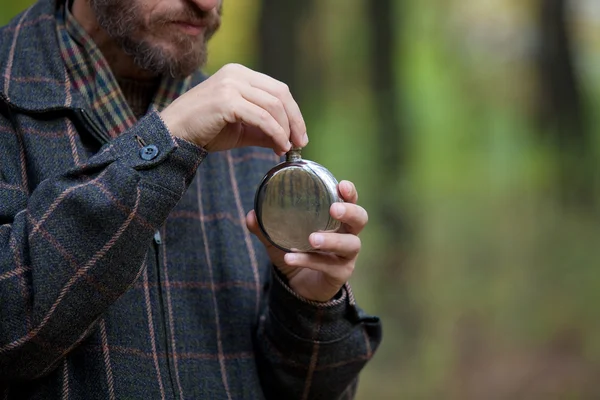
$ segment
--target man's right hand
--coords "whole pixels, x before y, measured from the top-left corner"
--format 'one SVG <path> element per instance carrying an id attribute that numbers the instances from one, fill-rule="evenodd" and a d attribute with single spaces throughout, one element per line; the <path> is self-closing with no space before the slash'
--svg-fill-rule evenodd
<path id="1" fill-rule="evenodd" d="M 308 142 L 305 123 L 299 108 L 286 85 L 270 77 L 237 64 L 228 64 L 206 80 L 181 96 L 161 112 L 162 119 L 173 135 L 184 139 L 203 147 L 210 152 L 226 150 L 239 147 L 254 146 L 272 148 L 279 156 L 291 149 L 290 141 L 299 146 L 305 146 Z"/>

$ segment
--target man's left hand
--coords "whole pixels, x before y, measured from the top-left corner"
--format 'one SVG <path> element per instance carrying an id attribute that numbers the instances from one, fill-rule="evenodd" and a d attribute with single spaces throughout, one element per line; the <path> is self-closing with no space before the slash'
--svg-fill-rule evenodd
<path id="1" fill-rule="evenodd" d="M 336 233 L 326 232 L 316 232 L 311 234 L 309 239 L 312 246 L 320 252 L 316 253 L 287 253 L 279 249 L 266 240 L 259 228 L 254 210 L 250 211 L 246 217 L 246 223 L 249 230 L 258 237 L 265 246 L 272 262 L 286 277 L 290 288 L 305 299 L 320 302 L 327 302 L 335 296 L 352 275 L 361 246 L 361 242 L 358 235 L 366 225 L 368 221 L 368 215 L 365 209 L 357 205 L 358 195 L 354 184 L 348 181 L 341 181 L 338 185 L 338 191 L 345 203 L 334 203 L 329 210 L 332 217 L 342 222 L 341 228 Z"/>

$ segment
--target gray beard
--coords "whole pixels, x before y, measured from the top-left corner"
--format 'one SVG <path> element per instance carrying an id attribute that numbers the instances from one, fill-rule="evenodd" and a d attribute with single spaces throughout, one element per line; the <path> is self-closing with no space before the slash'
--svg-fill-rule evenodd
<path id="1" fill-rule="evenodd" d="M 138 39 L 134 36 L 139 25 L 139 21 L 137 17 L 141 12 L 139 5 L 135 1 L 130 2 L 126 0 L 89 0 L 99 24 L 126 54 L 130 56 L 138 67 L 157 75 L 169 75 L 175 78 L 185 78 L 207 63 L 207 42 L 212 34 L 206 34 L 202 42 L 198 43 L 187 37 L 176 38 L 174 44 L 178 51 L 177 54 L 171 54 L 161 47 L 144 38 Z"/>

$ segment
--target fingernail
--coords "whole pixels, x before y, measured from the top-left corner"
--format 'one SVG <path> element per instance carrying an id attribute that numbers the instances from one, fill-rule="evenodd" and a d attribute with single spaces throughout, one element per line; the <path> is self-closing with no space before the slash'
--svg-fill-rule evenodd
<path id="1" fill-rule="evenodd" d="M 342 218 L 345 213 L 345 207 L 341 204 L 337 203 L 333 205 L 333 212 L 336 218 Z"/>
<path id="2" fill-rule="evenodd" d="M 348 182 L 347 181 L 343 181 L 343 183 L 344 191 L 345 191 L 349 194 L 351 194 L 352 189 L 352 185 Z"/>
<path id="3" fill-rule="evenodd" d="M 309 139 L 307 133 L 305 132 L 303 136 L 302 142 L 303 140 L 303 146 L 305 146 L 309 143 Z"/>
<path id="4" fill-rule="evenodd" d="M 298 258 L 296 254 L 292 253 L 288 253 L 284 256 L 286 264 L 287 263 L 294 263 L 297 259 Z"/>
<path id="5" fill-rule="evenodd" d="M 323 243 L 324 239 L 322 235 L 318 234 L 313 234 L 312 237 L 312 242 L 314 247 L 320 247 Z"/>

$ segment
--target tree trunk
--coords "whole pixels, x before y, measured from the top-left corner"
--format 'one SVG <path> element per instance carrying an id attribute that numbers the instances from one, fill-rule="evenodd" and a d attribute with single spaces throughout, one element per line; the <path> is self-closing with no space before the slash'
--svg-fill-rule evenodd
<path id="1" fill-rule="evenodd" d="M 401 6 L 392 0 L 367 1 L 369 18 L 371 59 L 370 80 L 374 95 L 374 103 L 378 123 L 376 127 L 378 147 L 378 163 L 376 184 L 379 191 L 390 194 L 381 196 L 379 205 L 376 211 L 385 227 L 382 265 L 379 269 L 378 284 L 383 287 L 388 286 L 388 290 L 382 292 L 393 294 L 395 299 L 381 299 L 387 303 L 380 306 L 387 307 L 393 303 L 393 309 L 388 311 L 401 320 L 403 332 L 407 335 L 403 339 L 408 342 L 417 339 L 419 328 L 418 313 L 410 299 L 409 282 L 406 273 L 409 267 L 409 257 L 407 249 L 411 248 L 410 242 L 415 235 L 411 230 L 406 208 L 399 193 L 402 192 L 402 177 L 405 173 L 407 144 L 404 135 L 401 99 L 397 78 L 398 43 L 396 30 L 401 23 L 396 16 L 400 14 L 394 7 Z M 406 346 L 408 352 L 412 346 Z"/>
<path id="2" fill-rule="evenodd" d="M 299 24 L 310 9 L 313 1 L 305 0 L 262 0 L 259 34 L 260 42 L 260 53 L 259 70 L 264 73 L 287 84 L 292 92 L 296 93 L 299 89 L 297 67 L 299 60 L 298 36 Z"/>
<path id="3" fill-rule="evenodd" d="M 540 45 L 537 63 L 539 82 L 539 96 L 538 101 L 540 126 L 543 133 L 558 146 L 560 166 L 559 188 L 562 199 L 568 203 L 585 204 L 592 200 L 593 188 L 588 178 L 587 167 L 589 143 L 582 103 L 580 86 L 574 65 L 572 44 L 567 25 L 567 0 L 539 0 L 539 40 Z"/>

